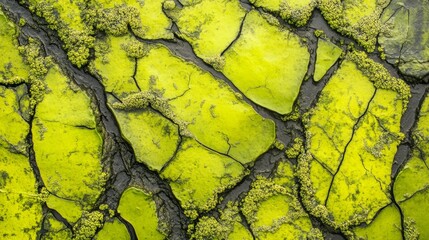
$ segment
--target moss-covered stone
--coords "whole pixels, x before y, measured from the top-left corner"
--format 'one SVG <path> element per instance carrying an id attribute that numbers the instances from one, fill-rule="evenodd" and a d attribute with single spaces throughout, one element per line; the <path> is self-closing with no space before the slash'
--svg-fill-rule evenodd
<path id="1" fill-rule="evenodd" d="M 313 10 L 317 4 L 317 1 L 313 0 L 251 0 L 250 2 L 257 7 L 261 7 L 280 16 L 291 24 L 294 24 L 299 27 L 304 26 L 310 18 Z"/>
<path id="2" fill-rule="evenodd" d="M 407 0 L 405 1 L 392 0 L 388 7 L 384 11 L 381 17 L 383 25 L 383 29 L 378 39 L 380 44 L 383 48 L 387 61 L 392 64 L 396 65 L 403 74 L 421 79 L 429 74 L 429 33 L 425 30 L 429 28 L 429 4 L 424 0 L 412 1 Z"/>
<path id="3" fill-rule="evenodd" d="M 30 130 L 29 125 L 22 118 L 17 110 L 19 108 L 17 94 L 11 89 L 0 86 L 0 185 L 0 209 L 3 209 L 0 214 L 0 237 L 8 239 L 35 239 L 42 220 L 42 208 L 37 189 L 36 180 L 32 169 L 29 163 L 26 138 Z"/>
<path id="4" fill-rule="evenodd" d="M 180 31 L 179 35 L 189 42 L 197 55 L 206 61 L 211 62 L 213 58 L 220 57 L 221 53 L 226 49 L 237 36 L 239 34 L 240 28 L 246 12 L 240 5 L 239 1 L 221 0 L 213 0 L 211 1 L 201 1 L 185 6 L 181 9 L 170 13 L 178 26 Z"/>
<path id="5" fill-rule="evenodd" d="M 185 213 L 192 218 L 196 218 L 195 214 L 202 211 L 207 211 L 212 209 L 216 206 L 218 199 L 218 194 L 222 192 L 226 189 L 234 185 L 241 180 L 245 173 L 243 166 L 234 160 L 227 156 L 214 152 L 199 144 L 194 139 L 184 138 L 179 150 L 176 155 L 168 165 L 161 173 L 162 177 L 168 180 L 173 192 L 178 199 L 185 210 Z"/>
<path id="6" fill-rule="evenodd" d="M 101 158 L 103 141 L 97 129 L 90 99 L 85 93 L 65 76 L 56 65 L 49 72 L 46 78 L 46 84 L 49 91 L 41 102 L 37 105 L 33 123 L 33 140 L 36 159 L 40 173 L 48 191 L 56 196 L 77 202 L 82 206 L 92 206 L 103 189 L 107 174 L 102 171 Z M 60 208 L 56 209 L 61 212 Z"/>
<path id="7" fill-rule="evenodd" d="M 350 227 L 364 222 L 369 223 L 380 209 L 391 202 L 390 190 L 391 178 L 391 168 L 397 147 L 403 137 L 399 127 L 401 116 L 406 107 L 404 103 L 408 101 L 409 89 L 402 81 L 386 75 L 381 66 L 376 64 L 359 53 L 350 53 L 339 69 L 331 78 L 323 90 L 316 106 L 304 119 L 307 137 L 306 152 L 300 159 L 300 170 L 298 175 L 303 185 L 302 192 L 304 196 L 304 203 L 311 213 L 333 227 L 343 230 L 347 235 Z M 380 70 L 374 73 L 374 69 Z M 405 86 L 403 90 L 400 86 Z"/>
<path id="8" fill-rule="evenodd" d="M 319 38 L 318 43 L 316 55 L 316 60 L 314 76 L 314 81 L 319 81 L 326 73 L 342 54 L 342 49 L 337 46 L 329 41 L 321 38 Z"/>
<path id="9" fill-rule="evenodd" d="M 141 189 L 136 187 L 130 187 L 125 190 L 122 195 L 120 201 L 118 208 L 118 212 L 120 213 L 123 218 L 133 225 L 135 231 L 138 239 L 148 239 L 153 240 L 166 238 L 157 230 L 159 225 L 157 214 L 156 206 L 152 196 Z"/>
<path id="10" fill-rule="evenodd" d="M 256 11 L 251 11 L 246 15 L 240 36 L 237 41 L 224 53 L 225 63 L 221 71 L 250 99 L 254 102 L 264 107 L 282 114 L 286 114 L 291 112 L 293 103 L 298 95 L 299 89 L 306 73 L 310 55 L 306 46 L 301 43 L 302 39 L 287 29 L 272 24 L 262 15 Z"/>
<path id="11" fill-rule="evenodd" d="M 69 239 L 72 239 L 72 233 L 71 229 L 67 228 L 67 226 L 63 223 L 59 221 L 50 213 L 45 216 L 43 223 L 43 229 L 46 231 L 41 235 L 41 239 L 46 240 Z"/>
<path id="12" fill-rule="evenodd" d="M 125 225 L 120 221 L 116 218 L 115 218 L 111 221 L 107 221 L 105 222 L 103 227 L 97 234 L 94 239 L 102 240 L 111 239 L 113 238 L 119 240 L 127 240 L 131 239 L 127 229 Z"/>

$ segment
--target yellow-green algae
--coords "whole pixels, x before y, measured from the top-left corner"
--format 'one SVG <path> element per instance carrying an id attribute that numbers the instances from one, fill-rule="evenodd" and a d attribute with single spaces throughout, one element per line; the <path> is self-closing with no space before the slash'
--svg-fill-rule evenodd
<path id="1" fill-rule="evenodd" d="M 102 172 L 101 155 L 103 142 L 96 126 L 94 113 L 91 108 L 91 100 L 84 92 L 62 73 L 56 65 L 50 69 L 46 78 L 47 92 L 41 102 L 37 105 L 33 123 L 33 141 L 36 159 L 40 173 L 48 191 L 58 197 L 76 202 L 83 207 L 90 207 L 96 200 L 103 189 L 106 173 Z M 69 204 L 62 204 L 55 209 L 61 213 L 67 210 Z"/>
<path id="2" fill-rule="evenodd" d="M 380 16 L 384 8 L 389 4 L 390 0 L 363 0 L 359 1 L 351 0 L 318 0 L 318 6 L 321 11 L 323 16 L 332 28 L 344 35 L 352 37 L 369 52 L 375 51 L 376 40 L 381 28 Z"/>
<path id="3" fill-rule="evenodd" d="M 206 61 L 210 62 L 217 58 L 219 58 L 221 54 L 237 36 L 239 33 L 241 24 L 244 18 L 246 12 L 240 5 L 239 1 L 223 0 L 214 0 L 210 1 L 199 1 L 185 6 L 181 9 L 176 9 L 170 12 L 170 14 L 179 28 L 179 36 L 183 38 L 191 44 L 197 56 L 201 57 Z"/>
<path id="4" fill-rule="evenodd" d="M 83 208 L 81 204 L 80 204 L 76 201 L 58 197 L 48 192 L 46 197 L 45 200 L 49 208 L 54 209 L 60 212 L 61 216 L 65 219 L 71 224 L 73 224 L 77 222 L 80 218 L 82 214 Z"/>
<path id="5" fill-rule="evenodd" d="M 413 226 L 414 229 L 403 229 L 407 233 L 414 236 L 418 235 L 419 239 L 429 239 L 429 230 L 427 226 L 429 225 L 429 219 L 427 215 L 429 211 L 429 177 L 428 158 L 429 148 L 428 144 L 429 138 L 429 97 L 426 96 L 421 107 L 416 127 L 413 131 L 414 146 L 412 148 L 412 153 L 410 159 L 399 173 L 394 184 L 394 189 L 393 189 L 395 198 L 402 210 L 403 215 L 406 221 L 408 221 L 408 227 Z"/>
<path id="6" fill-rule="evenodd" d="M 16 38 L 17 34 L 17 30 L 15 25 L 10 21 L 8 19 L 0 8 L 0 52 L 2 53 L 2 57 L 0 59 L 0 83 L 14 82 L 14 78 L 26 79 L 28 76 L 29 67 L 24 63 L 22 56 L 21 57 L 17 48 L 18 44 Z"/>
<path id="7" fill-rule="evenodd" d="M 172 21 L 164 14 L 163 7 L 165 0 L 153 0 L 147 1 L 139 0 L 135 1 L 131 0 L 121 0 L 117 1 L 103 0 L 96 0 L 92 3 L 96 12 L 96 27 L 106 31 L 115 35 L 120 35 L 126 33 L 129 25 L 134 33 L 138 36 L 145 39 L 172 39 L 173 35 L 170 29 L 172 25 Z"/>
<path id="8" fill-rule="evenodd" d="M 0 131 L 1 135 L 0 144 L 0 209 L 4 210 L 0 214 L 0 235 L 2 238 L 15 239 L 36 239 L 37 234 L 42 218 L 42 210 L 37 188 L 35 177 L 29 162 L 28 153 L 25 146 L 27 134 L 29 134 L 29 125 L 23 120 L 18 111 L 18 97 L 14 90 L 0 85 Z M 21 145 L 17 150 L 12 144 Z"/>
<path id="9" fill-rule="evenodd" d="M 273 12 L 279 15 L 284 19 L 288 21 L 289 23 L 294 24 L 299 27 L 303 26 L 307 23 L 311 16 L 313 10 L 317 4 L 317 0 L 249 0 L 253 5 L 257 7 L 261 7 L 271 12 Z"/>
<path id="10" fill-rule="evenodd" d="M 132 38 L 128 36 L 122 37 L 109 37 L 104 40 L 97 40 L 95 47 L 95 60 L 90 65 L 92 71 L 100 76 L 106 92 L 112 93 L 121 97 L 125 94 L 133 93 L 139 91 L 138 87 L 137 87 L 133 78 L 135 69 L 135 59 L 128 57 L 126 52 L 123 48 Z"/>
<path id="11" fill-rule="evenodd" d="M 281 161 L 279 165 L 273 179 L 269 179 L 260 177 L 252 183 L 250 191 L 247 194 L 243 201 L 242 210 L 243 213 L 249 223 L 253 233 L 257 239 L 298 239 L 313 238 L 324 239 L 319 230 L 313 229 L 309 216 L 305 211 L 298 200 L 297 186 L 294 180 L 294 173 L 293 168 L 289 162 Z"/>
<path id="12" fill-rule="evenodd" d="M 185 210 L 185 214 L 194 219 L 200 211 L 207 211 L 216 206 L 218 198 L 218 194 L 222 192 L 226 189 L 234 185 L 241 180 L 245 172 L 243 166 L 239 163 L 227 156 L 214 152 L 199 144 L 195 140 L 188 138 L 184 138 L 179 150 L 176 155 L 168 165 L 161 173 L 161 176 L 169 182 L 173 192 Z"/>
<path id="13" fill-rule="evenodd" d="M 70 239 L 72 239 L 72 231 L 63 223 L 59 221 L 50 213 L 49 213 L 44 217 L 43 228 L 43 229 L 47 231 L 41 236 L 41 239 L 46 240 Z"/>
<path id="14" fill-rule="evenodd" d="M 304 204 L 311 214 L 321 218 L 326 224 L 342 230 L 347 234 L 350 226 L 357 225 L 363 222 L 369 224 L 377 211 L 391 202 L 390 189 L 390 180 L 391 168 L 396 149 L 403 137 L 399 127 L 401 116 L 406 107 L 410 91 L 408 86 L 400 80 L 392 77 L 382 66 L 366 58 L 364 53 L 352 51 L 322 91 L 317 104 L 304 119 L 307 139 L 306 148 L 306 154 L 302 154 L 299 160 L 300 169 L 298 175 L 303 186 L 302 191 Z"/>
<path id="15" fill-rule="evenodd" d="M 149 166 L 149 168 L 160 171 L 165 164 L 173 157 L 180 140 L 178 127 L 173 123 L 159 114 L 149 109 L 137 110 L 130 111 L 118 110 L 114 110 L 115 116 L 120 126 L 122 135 L 130 142 L 134 150 L 137 161 L 142 162 Z"/>
<path id="16" fill-rule="evenodd" d="M 111 239 L 120 240 L 127 240 L 131 239 L 127 229 L 125 225 L 120 221 L 116 218 L 115 218 L 111 221 L 107 221 L 105 222 L 103 227 L 97 234 L 94 238 L 94 239 L 105 240 Z"/>
<path id="17" fill-rule="evenodd" d="M 158 231 L 158 220 L 155 202 L 152 198 L 152 196 L 141 189 L 136 187 L 130 187 L 125 190 L 122 194 L 118 207 L 118 211 L 123 218 L 133 225 L 135 231 L 138 239 L 148 239 L 152 240 L 157 239 L 163 239 L 166 237 Z"/>
<path id="18" fill-rule="evenodd" d="M 160 45 L 154 45 L 145 57 L 138 59 L 138 69 L 135 77 L 143 93 L 133 95 L 123 100 L 124 106 L 128 105 L 137 107 L 147 105 L 148 103 L 176 123 L 186 127 L 190 134 L 201 143 L 208 147 L 233 158 L 244 164 L 253 162 L 257 157 L 268 149 L 275 140 L 275 126 L 273 122 L 260 116 L 252 108 L 236 95 L 228 85 L 192 64 L 175 56 L 166 48 Z"/>
<path id="19" fill-rule="evenodd" d="M 239 214 L 240 209 L 237 202 L 228 202 L 225 208 L 219 211 L 220 215 L 219 218 L 204 216 L 199 219 L 196 225 L 190 225 L 187 232 L 193 232 L 190 234 L 190 238 L 199 240 L 206 239 L 224 239 L 235 240 L 252 239 L 252 236 L 248 229 L 245 228 L 242 224 L 242 220 Z"/>
<path id="20" fill-rule="evenodd" d="M 399 211 L 394 204 L 390 204 L 379 212 L 378 214 L 370 224 L 366 226 L 360 226 L 354 229 L 355 237 L 361 239 L 379 239 L 400 240 L 402 239 L 401 226 L 401 216 Z"/>
<path id="21" fill-rule="evenodd" d="M 92 29 L 92 27 L 85 24 L 82 10 L 87 9 L 87 2 L 84 0 L 76 0 L 72 1 L 68 0 L 50 0 L 46 1 L 26 0 L 22 2 L 28 3 L 30 10 L 46 20 L 50 28 L 57 31 L 59 36 L 64 43 L 63 47 L 67 52 L 68 57 L 71 62 L 79 67 L 80 67 L 86 64 L 90 54 L 90 50 L 93 46 L 94 40 Z"/>
<path id="22" fill-rule="evenodd" d="M 381 47 L 383 48 L 387 61 L 398 66 L 399 70 L 406 75 L 422 78 L 429 73 L 429 32 L 426 30 L 429 29 L 429 5 L 426 1 L 420 0 L 404 1 L 392 0 L 389 6 L 385 9 L 381 18 L 384 27 L 378 39 Z"/>
<path id="23" fill-rule="evenodd" d="M 342 49 L 337 46 L 328 40 L 323 39 L 319 37 L 318 42 L 316 56 L 316 60 L 314 76 L 314 81 L 319 81 L 326 73 L 342 54 Z"/>
<path id="24" fill-rule="evenodd" d="M 293 104 L 298 94 L 303 79 L 307 71 L 310 55 L 306 46 L 300 42 L 303 40 L 289 30 L 271 22 L 262 15 L 256 11 L 250 11 L 245 18 L 240 37 L 234 43 L 224 54 L 225 63 L 221 70 L 250 100 L 264 107 L 282 114 L 286 114 L 291 112 Z"/>

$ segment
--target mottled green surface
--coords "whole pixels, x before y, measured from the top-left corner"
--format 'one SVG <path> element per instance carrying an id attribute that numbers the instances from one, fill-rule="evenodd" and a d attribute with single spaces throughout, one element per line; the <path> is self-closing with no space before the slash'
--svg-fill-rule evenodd
<path id="1" fill-rule="evenodd" d="M 146 239 L 151 240 L 160 239 L 164 239 L 164 236 L 157 230 L 158 226 L 158 220 L 156 210 L 156 206 L 151 196 L 141 189 L 136 187 L 130 187 L 124 191 L 121 197 L 118 209 L 118 211 L 124 219 L 128 221 L 134 228 L 138 239 Z"/>
<path id="2" fill-rule="evenodd" d="M 99 231 L 95 237 L 95 239 L 103 240 L 112 239 L 123 240 L 127 240 L 131 239 L 129 235 L 128 231 L 125 225 L 120 221 L 116 218 L 115 217 L 112 221 L 106 222 L 104 224 L 103 228 Z"/>
<path id="3" fill-rule="evenodd" d="M 277 22 L 269 17 L 265 17 L 256 11 L 252 11 L 247 14 L 243 25 L 243 29 L 239 38 L 224 54 L 225 62 L 221 70 L 249 99 L 262 106 L 281 114 L 286 114 L 291 112 L 294 101 L 298 94 L 298 91 L 306 73 L 310 55 L 306 46 L 301 43 L 302 39 L 285 28 L 280 27 Z"/>
<path id="4" fill-rule="evenodd" d="M 411 0 L 401 1 L 393 0 L 390 4 L 384 11 L 381 20 L 383 24 L 384 30 L 380 35 L 379 42 L 385 53 L 386 58 L 389 63 L 396 65 L 403 74 L 419 78 L 421 78 L 429 74 L 429 31 L 429 4 L 423 0 Z"/>
<path id="5" fill-rule="evenodd" d="M 314 81 L 319 81 L 326 73 L 332 66 L 335 63 L 342 53 L 342 51 L 339 47 L 332 43 L 328 40 L 325 40 L 319 37 L 318 42 L 316 56 L 316 62 L 314 76 Z"/>

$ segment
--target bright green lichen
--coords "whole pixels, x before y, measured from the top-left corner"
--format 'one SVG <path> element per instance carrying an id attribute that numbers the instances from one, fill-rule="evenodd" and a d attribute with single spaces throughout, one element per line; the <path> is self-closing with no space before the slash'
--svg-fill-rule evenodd
<path id="1" fill-rule="evenodd" d="M 405 109 L 409 94 L 409 87 L 401 81 L 388 75 L 386 70 L 370 60 L 366 59 L 364 53 L 352 52 L 333 76 L 323 90 L 316 106 L 304 119 L 307 139 L 306 148 L 307 154 L 302 155 L 299 161 L 300 170 L 298 175 L 303 185 L 302 190 L 304 204 L 311 214 L 321 218 L 327 224 L 340 229 L 346 234 L 350 234 L 349 227 L 364 222 L 369 223 L 377 211 L 391 202 L 390 189 L 390 180 L 391 168 L 396 149 L 403 136 L 399 128 L 401 115 Z"/>
<path id="2" fill-rule="evenodd" d="M 298 94 L 301 83 L 306 73 L 310 55 L 306 46 L 301 43 L 301 38 L 288 30 L 271 24 L 260 14 L 256 11 L 251 11 L 246 15 L 240 36 L 237 40 L 224 54 L 225 64 L 221 71 L 250 99 L 254 102 L 264 107 L 282 114 L 286 114 L 291 112 L 293 103 Z"/>
<path id="3" fill-rule="evenodd" d="M 343 35 L 352 37 L 369 52 L 375 51 L 376 38 L 380 31 L 381 25 L 379 18 L 384 8 L 388 5 L 389 1 L 385 0 L 367 0 L 361 1 L 347 0 L 343 1 L 339 0 L 319 0 L 318 6 L 322 13 L 322 14 L 332 28 L 338 31 Z"/>
<path id="4" fill-rule="evenodd" d="M 213 0 L 211 1 L 200 1 L 196 3 L 188 5 L 177 11 L 171 12 L 172 17 L 180 29 L 180 35 L 192 45 L 196 55 L 211 63 L 213 62 L 212 58 L 219 57 L 221 54 L 236 37 L 239 33 L 242 22 L 246 12 L 240 5 L 239 1 L 221 0 Z"/>
<path id="5" fill-rule="evenodd" d="M 98 229 L 100 229 L 103 225 L 104 220 L 104 216 L 101 212 L 97 211 L 93 211 L 91 212 L 84 212 L 83 211 L 82 216 L 78 222 L 73 227 L 73 231 L 74 235 L 72 239 L 77 240 L 82 240 L 91 239 L 95 234 Z"/>
<path id="6" fill-rule="evenodd" d="M 302 139 L 300 138 L 294 138 L 292 145 L 287 148 L 285 153 L 288 158 L 297 158 L 303 151 L 304 153 L 304 144 Z"/>
<path id="7" fill-rule="evenodd" d="M 251 185 L 251 189 L 247 194 L 243 201 L 242 211 L 244 215 L 249 223 L 253 233 L 258 239 L 297 239 L 306 238 L 311 232 L 311 237 L 322 239 L 323 238 L 319 230 L 312 230 L 312 225 L 308 215 L 304 210 L 298 200 L 297 194 L 297 189 L 294 180 L 294 174 L 291 164 L 286 162 L 280 162 L 273 179 L 268 179 L 260 177 Z"/>
<path id="8" fill-rule="evenodd" d="M 90 98 L 75 85 L 64 75 L 58 67 L 54 66 L 50 69 L 46 79 L 46 85 L 49 90 L 45 95 L 42 101 L 37 105 L 33 123 L 33 141 L 36 159 L 41 176 L 49 192 L 59 197 L 78 202 L 82 206 L 90 206 L 95 202 L 102 190 L 106 179 L 106 173 L 102 172 L 101 157 L 103 143 L 95 122 L 94 112 L 91 108 Z M 61 212 L 60 208 L 56 210 Z"/>
<path id="9" fill-rule="evenodd" d="M 222 192 L 226 189 L 235 185 L 244 176 L 245 172 L 243 166 L 239 163 L 227 156 L 214 152 L 199 144 L 194 139 L 184 138 L 178 152 L 165 169 L 161 172 L 161 176 L 169 181 L 172 191 L 181 203 L 186 212 L 191 218 L 195 217 L 195 212 L 208 211 L 215 207 L 218 201 L 218 194 Z"/>
<path id="10" fill-rule="evenodd" d="M 50 213 L 45 216 L 43 224 L 43 229 L 47 231 L 42 235 L 41 239 L 46 240 L 68 239 L 72 239 L 72 231 L 63 223 L 59 221 Z"/>
<path id="11" fill-rule="evenodd" d="M 316 55 L 316 62 L 314 76 L 314 81 L 318 81 L 325 75 L 328 70 L 337 60 L 341 55 L 342 54 L 342 50 L 334 44 L 329 41 L 330 40 L 325 40 L 319 37 L 318 41 L 318 45 Z"/>
<path id="12" fill-rule="evenodd" d="M 127 240 L 131 239 L 127 229 L 125 225 L 120 221 L 116 218 L 115 218 L 111 221 L 109 221 L 105 222 L 103 227 L 97 234 L 94 239 L 103 240 L 109 239 L 113 238 L 117 240 Z"/>
<path id="13" fill-rule="evenodd" d="M 118 211 L 125 220 L 132 224 L 136 233 L 138 239 L 148 239 L 152 240 L 159 239 L 163 239 L 166 237 L 158 231 L 158 220 L 156 206 L 152 196 L 141 189 L 136 187 L 130 187 L 125 190 L 122 194 L 118 207 Z"/>
<path id="14" fill-rule="evenodd" d="M 271 12 L 273 12 L 279 15 L 284 19 L 288 21 L 288 23 L 293 24 L 299 27 L 304 26 L 310 18 L 313 10 L 317 4 L 317 0 L 251 0 L 250 2 L 257 7 L 261 7 Z"/>

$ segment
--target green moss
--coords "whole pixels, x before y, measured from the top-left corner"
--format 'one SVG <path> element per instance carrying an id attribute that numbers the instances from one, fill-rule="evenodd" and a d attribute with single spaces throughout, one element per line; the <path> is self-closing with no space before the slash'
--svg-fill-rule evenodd
<path id="1" fill-rule="evenodd" d="M 43 224 L 43 229 L 47 231 L 42 235 L 41 239 L 46 240 L 69 239 L 72 239 L 72 232 L 70 229 L 69 230 L 65 224 L 59 221 L 50 213 L 45 216 Z"/>
<path id="2" fill-rule="evenodd" d="M 187 212 L 189 217 L 194 218 L 196 212 L 207 211 L 213 209 L 216 205 L 218 201 L 218 194 L 233 186 L 241 180 L 245 173 L 243 166 L 231 158 L 212 151 L 202 146 L 192 139 L 184 138 L 179 150 L 176 155 L 161 173 L 161 176 L 169 182 L 173 192 L 180 202 L 182 206 Z"/>
<path id="3" fill-rule="evenodd" d="M 104 216 L 101 212 L 97 211 L 93 211 L 91 212 L 84 212 L 83 211 L 82 216 L 78 222 L 74 225 L 73 230 L 74 234 L 73 239 L 78 240 L 82 240 L 89 239 L 93 238 L 96 233 L 96 231 L 102 227 L 103 225 L 104 220 Z"/>
<path id="4" fill-rule="evenodd" d="M 117 36 L 122 35 L 127 33 L 129 24 L 130 28 L 138 37 L 148 39 L 172 39 L 173 35 L 170 29 L 172 25 L 172 21 L 163 13 L 163 5 L 165 0 L 139 1 L 132 1 L 128 0 L 114 1 L 97 0 L 92 3 L 94 6 L 95 12 L 93 21 L 97 29 L 103 30 Z"/>
<path id="5" fill-rule="evenodd" d="M 164 239 L 165 237 L 157 230 L 159 222 L 158 219 L 156 206 L 152 196 L 141 189 L 136 187 L 130 187 L 125 190 L 122 194 L 118 207 L 118 211 L 125 220 L 132 224 L 135 230 L 138 239 Z"/>
<path id="6" fill-rule="evenodd" d="M 293 24 L 299 27 L 303 26 L 307 23 L 311 16 L 313 10 L 317 4 L 317 1 L 313 0 L 269 0 L 251 0 L 250 2 L 257 7 L 261 7 L 280 16 L 291 24 Z"/>
<path id="7" fill-rule="evenodd" d="M 120 221 L 116 218 L 115 218 L 111 221 L 109 221 L 105 222 L 103 228 L 98 232 L 94 238 L 95 239 L 104 240 L 113 238 L 119 240 L 127 240 L 131 239 L 127 229 L 125 225 Z"/>
<path id="8" fill-rule="evenodd" d="M 289 158 L 297 158 L 303 151 L 304 153 L 304 144 L 302 139 L 300 138 L 294 138 L 292 145 L 287 148 L 286 151 L 286 156 Z"/>
<path id="9" fill-rule="evenodd" d="M 316 55 L 316 62 L 314 76 L 314 81 L 319 81 L 326 73 L 329 69 L 337 60 L 341 55 L 342 54 L 342 50 L 334 44 L 327 40 L 320 38 L 319 37 L 318 41 L 318 45 Z"/>
<path id="10" fill-rule="evenodd" d="M 271 24 L 260 14 L 256 11 L 251 11 L 246 16 L 240 37 L 224 54 L 225 62 L 222 72 L 252 101 L 264 107 L 282 114 L 286 114 L 292 111 L 293 104 L 298 94 L 301 83 L 306 73 L 309 60 L 309 55 L 307 47 L 302 44 L 301 40 L 298 36 L 286 29 Z M 280 51 L 289 54 L 278 54 Z"/>
<path id="11" fill-rule="evenodd" d="M 57 197 L 51 194 L 49 194 L 45 201 L 48 207 L 55 210 L 60 213 L 63 218 L 67 220 L 70 224 L 73 224 L 77 222 L 80 218 L 83 210 L 81 205 L 78 202 L 69 200 L 62 198 Z"/>
<path id="12" fill-rule="evenodd" d="M 180 31 L 180 35 L 191 44 L 196 54 L 209 63 L 213 63 L 213 58 L 220 57 L 221 54 L 236 37 L 239 33 L 241 23 L 245 15 L 245 10 L 241 7 L 239 2 L 226 0 L 214 0 L 212 1 L 202 1 L 184 6 L 182 9 L 171 14 L 178 26 Z"/>
<path id="13" fill-rule="evenodd" d="M 0 214 L 0 237 L 10 239 L 14 238 L 21 239 L 36 239 L 38 228 L 42 220 L 42 208 L 39 196 L 37 190 L 36 180 L 28 160 L 27 143 L 26 138 L 29 133 L 29 126 L 22 118 L 17 111 L 18 105 L 18 99 L 16 93 L 11 89 L 0 86 L 0 185 L 0 209 L 3 209 Z"/>
<path id="14" fill-rule="evenodd" d="M 312 225 L 309 217 L 300 204 L 296 187 L 294 180 L 294 176 L 292 167 L 290 163 L 281 161 L 279 165 L 273 179 L 268 179 L 260 177 L 252 183 L 251 188 L 244 199 L 241 210 L 249 223 L 253 233 L 257 238 L 264 239 L 297 239 L 306 238 L 311 231 Z M 318 235 L 313 232 L 313 236 Z"/>
<path id="15" fill-rule="evenodd" d="M 173 123 L 152 110 L 146 109 L 148 110 L 141 110 L 127 111 L 115 110 L 114 112 L 120 126 L 123 136 L 131 143 L 138 162 L 142 162 L 149 166 L 149 168 L 160 171 L 165 164 L 173 157 L 180 140 L 178 127 Z"/>

